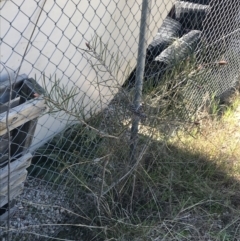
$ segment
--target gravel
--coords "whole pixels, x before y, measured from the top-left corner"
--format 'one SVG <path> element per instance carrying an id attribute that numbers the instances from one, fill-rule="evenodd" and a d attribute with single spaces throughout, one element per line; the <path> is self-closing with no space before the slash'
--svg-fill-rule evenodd
<path id="1" fill-rule="evenodd" d="M 63 224 L 67 222 L 74 214 L 72 213 L 70 200 L 67 198 L 66 191 L 63 187 L 51 185 L 48 183 L 38 179 L 28 178 L 25 183 L 25 187 L 23 192 L 16 200 L 15 204 L 13 208 L 14 211 L 10 219 L 10 236 L 9 240 L 22 240 L 20 241 L 29 240 L 46 240 L 46 238 L 56 236 L 59 231 L 63 230 Z M 8 239 L 4 236 L 4 232 L 7 228 L 7 220 L 0 224 L 0 233 L 3 233 L 3 235 L 0 234 L 0 241 L 4 241 Z"/>

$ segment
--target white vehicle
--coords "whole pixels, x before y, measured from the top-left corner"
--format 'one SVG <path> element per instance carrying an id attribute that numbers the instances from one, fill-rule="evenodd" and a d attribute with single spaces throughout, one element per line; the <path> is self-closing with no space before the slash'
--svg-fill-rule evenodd
<path id="1" fill-rule="evenodd" d="M 69 88 L 76 86 L 78 89 L 79 97 L 83 102 L 85 112 L 86 116 L 89 110 L 100 110 L 100 98 L 102 101 L 102 105 L 106 106 L 111 101 L 117 90 L 116 85 L 121 85 L 124 80 L 124 76 L 119 76 L 119 83 L 114 82 L 107 73 L 100 75 L 105 84 L 101 86 L 99 90 L 94 84 L 97 75 L 81 49 L 87 49 L 85 44 L 92 41 L 95 36 L 101 37 L 102 43 L 107 45 L 107 48 L 112 55 L 118 53 L 122 60 L 119 73 L 123 74 L 127 66 L 132 70 L 136 64 L 141 13 L 142 0 L 71 0 L 66 1 L 60 0 L 10 0 L 6 1 L 2 0 L 0 3 L 0 22 L 1 44 L 0 49 L 1 57 L 0 61 L 13 72 L 19 70 L 19 74 L 25 74 L 30 77 L 35 78 L 41 86 L 41 77 L 44 73 L 46 77 L 55 76 L 65 85 Z M 60 131 L 65 127 L 66 123 L 56 117 L 45 115 L 39 119 L 37 128 L 35 134 L 33 145 L 39 145 Z M 154 36 L 174 4 L 175 0 L 152 0 L 150 23 L 149 25 L 148 44 L 152 40 Z M 1 65 L 1 79 L 6 78 L 6 73 Z M 110 55 L 108 55 L 106 61 L 110 61 Z"/>

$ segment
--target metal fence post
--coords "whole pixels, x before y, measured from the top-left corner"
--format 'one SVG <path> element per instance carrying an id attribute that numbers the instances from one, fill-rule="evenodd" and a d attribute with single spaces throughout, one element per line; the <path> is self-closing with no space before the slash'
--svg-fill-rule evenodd
<path id="1" fill-rule="evenodd" d="M 149 23 L 150 15 L 151 4 L 152 0 L 143 0 L 142 3 L 142 10 L 141 15 L 140 30 L 139 41 L 138 50 L 138 54 L 136 70 L 135 92 L 133 103 L 134 113 L 138 113 L 140 106 L 141 108 L 142 94 L 143 80 L 146 52 L 147 44 L 146 39 L 148 32 L 148 27 Z M 136 155 L 137 139 L 139 126 L 140 116 L 134 114 L 132 118 L 131 136 L 130 153 L 130 162 L 135 164 L 136 160 Z"/>

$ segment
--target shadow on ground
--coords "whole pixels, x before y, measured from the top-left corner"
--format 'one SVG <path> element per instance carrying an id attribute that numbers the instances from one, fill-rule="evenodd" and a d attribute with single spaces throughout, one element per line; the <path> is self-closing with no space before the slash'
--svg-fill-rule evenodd
<path id="1" fill-rule="evenodd" d="M 84 203 L 84 196 L 76 205 L 82 205 L 79 214 L 85 217 L 75 220 L 76 224 L 88 225 L 100 228 L 95 229 L 80 227 L 71 227 L 68 232 L 64 231 L 59 233 L 59 238 L 67 238 L 75 240 L 195 240 L 203 241 L 226 240 L 240 240 L 240 182 L 232 174 L 240 171 L 240 170 L 234 170 L 234 164 L 229 162 L 229 160 L 215 160 L 196 151 L 178 147 L 174 145 L 167 145 L 153 140 L 135 173 L 115 187 L 111 192 L 101 199 L 100 206 L 96 206 L 92 203 Z M 146 138 L 142 136 L 140 141 Z M 86 218 L 89 219 L 86 223 Z"/>

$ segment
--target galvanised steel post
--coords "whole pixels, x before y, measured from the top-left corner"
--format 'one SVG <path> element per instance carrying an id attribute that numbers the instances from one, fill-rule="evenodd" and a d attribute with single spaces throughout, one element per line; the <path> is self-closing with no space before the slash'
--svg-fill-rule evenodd
<path id="1" fill-rule="evenodd" d="M 146 54 L 148 29 L 150 16 L 151 6 L 152 0 L 143 0 L 142 5 L 142 9 L 140 27 L 139 43 L 138 50 L 138 54 L 136 71 L 135 92 L 133 103 L 134 113 L 132 120 L 131 134 L 130 155 L 130 162 L 135 164 L 136 160 L 136 152 L 138 132 L 139 126 L 140 116 L 136 114 L 139 110 L 141 106 L 142 98 L 142 92 L 143 82 L 144 70 Z"/>

